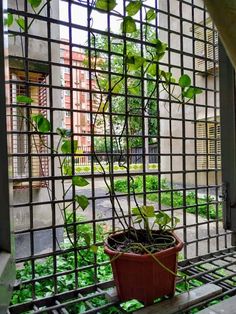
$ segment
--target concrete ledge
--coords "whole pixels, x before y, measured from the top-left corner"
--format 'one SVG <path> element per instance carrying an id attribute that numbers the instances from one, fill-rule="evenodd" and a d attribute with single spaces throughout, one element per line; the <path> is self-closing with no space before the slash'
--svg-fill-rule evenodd
<path id="1" fill-rule="evenodd" d="M 221 313 L 228 314 L 236 314 L 236 296 L 234 296 L 219 303 L 211 306 L 203 310 L 198 312 L 198 314 L 223 314 Z"/>
<path id="2" fill-rule="evenodd" d="M 162 313 L 169 314 L 180 313 L 184 310 L 191 306 L 196 305 L 205 299 L 209 299 L 216 296 L 222 292 L 222 288 L 216 285 L 212 284 L 207 284 L 200 287 L 193 289 L 188 292 L 183 293 L 176 296 L 172 298 L 159 303 L 142 309 L 133 313 L 142 314 L 151 314 Z M 210 312 L 205 312 L 208 313 Z"/>

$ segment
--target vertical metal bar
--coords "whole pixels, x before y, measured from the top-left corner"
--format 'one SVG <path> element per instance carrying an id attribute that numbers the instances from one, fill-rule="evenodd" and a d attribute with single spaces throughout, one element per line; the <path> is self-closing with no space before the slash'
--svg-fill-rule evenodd
<path id="1" fill-rule="evenodd" d="M 182 181 L 183 189 L 182 195 L 183 199 L 183 232 L 184 242 L 188 241 L 187 240 L 187 215 L 186 208 L 187 210 L 186 201 L 186 195 L 187 197 L 186 190 L 187 185 L 186 178 L 186 137 L 185 118 L 186 120 L 185 106 L 183 105 L 181 109 L 182 109 L 182 177 L 183 183 Z M 180 19 L 180 57 L 181 75 L 184 74 L 183 71 L 183 67 L 184 63 L 183 59 L 184 57 L 183 53 L 184 49 L 183 42 L 183 33 L 184 35 L 183 21 L 184 20 Z M 179 3 L 179 14 L 181 18 L 183 15 L 183 8 L 181 0 Z M 186 258 L 188 253 L 187 248 L 185 245 L 184 250 L 184 257 Z"/>
<path id="2" fill-rule="evenodd" d="M 6 108 L 6 103 L 7 99 L 6 94 L 5 78 L 7 74 L 8 68 L 8 64 L 6 60 L 5 50 L 6 36 L 4 33 L 5 26 L 4 25 L 4 10 L 6 7 L 6 1 L 1 1 L 0 4 L 0 69 L 1 67 L 0 76 L 0 99 L 1 103 L 0 108 L 0 141 L 1 145 L 0 164 L 0 173 L 1 177 L 0 184 L 0 198 L 1 202 L 0 219 L 0 251 L 11 252 L 11 239 L 10 234 L 11 232 L 10 223 L 9 193 L 8 164 L 7 138 L 7 131 Z"/>
<path id="3" fill-rule="evenodd" d="M 53 61 L 52 48 L 51 37 L 52 39 L 52 31 L 50 19 L 51 17 L 51 4 L 49 1 L 46 8 L 47 26 L 47 59 L 49 64 L 48 79 L 49 87 L 48 91 L 49 99 L 48 103 L 49 109 L 49 118 L 51 126 L 51 130 L 55 129 L 54 128 L 54 101 L 52 85 L 53 85 L 53 76 L 52 78 L 53 72 L 51 62 Z M 52 214 L 52 242 L 53 252 L 56 252 L 56 242 L 57 244 L 56 237 L 57 237 L 56 232 L 56 207 L 55 202 L 56 198 L 55 169 L 56 162 L 55 161 L 54 146 L 55 144 L 54 135 L 52 131 L 49 136 L 50 136 L 50 146 L 49 150 L 50 154 L 50 170 L 51 178 L 49 186 L 51 182 L 51 192 L 50 190 L 51 196 L 50 198 L 51 202 L 51 206 L 50 206 Z M 52 272 L 53 274 L 53 288 L 55 295 L 58 291 L 57 282 L 57 275 L 56 277 L 57 269 L 57 260 L 56 255 L 53 255 L 53 262 L 52 260 L 53 268 Z"/>
<path id="4" fill-rule="evenodd" d="M 199 254 L 199 241 L 198 243 L 199 237 L 199 216 L 198 195 L 198 174 L 195 170 L 194 175 L 194 179 L 195 183 L 194 187 L 195 197 L 195 201 L 196 205 L 195 210 L 195 218 L 196 224 L 195 228 L 196 238 L 196 248 L 195 255 L 198 256 Z M 193 106 L 194 132 L 194 165 L 196 171 L 198 169 L 198 166 L 197 157 L 198 159 L 197 152 L 197 110 L 196 106 Z M 193 84 L 195 87 L 196 79 L 195 77 L 196 73 L 196 67 L 195 69 L 196 59 L 195 42 L 196 41 L 192 40 L 193 61 Z M 195 37 L 195 30 L 194 26 L 195 20 L 194 8 L 193 4 L 194 0 L 191 1 L 192 6 L 191 10 L 192 16 L 192 21 L 191 19 L 192 25 L 192 33 L 194 39 Z"/>

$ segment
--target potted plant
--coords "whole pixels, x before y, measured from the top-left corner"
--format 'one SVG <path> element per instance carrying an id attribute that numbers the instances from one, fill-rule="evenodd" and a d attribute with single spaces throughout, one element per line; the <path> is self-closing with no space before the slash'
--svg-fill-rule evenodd
<path id="1" fill-rule="evenodd" d="M 144 228 L 140 229 L 132 228 L 126 231 L 114 233 L 109 235 L 105 243 L 105 251 L 110 257 L 115 282 L 119 298 L 122 302 L 131 299 L 136 299 L 146 304 L 151 304 L 157 298 L 165 295 L 169 296 L 173 296 L 175 291 L 175 285 L 177 273 L 177 260 L 178 252 L 183 248 L 183 242 L 173 233 L 173 228 L 179 220 L 174 216 L 174 226 L 171 228 L 171 218 L 167 213 L 160 211 L 156 214 L 153 206 L 143 206 L 140 208 L 134 208 L 133 213 L 135 217 L 135 222 L 143 224 Z M 160 229 L 154 229 L 155 225 Z M 151 221 L 153 228 L 150 227 Z"/>
<path id="2" fill-rule="evenodd" d="M 130 163 L 128 151 L 135 145 L 141 146 L 146 144 L 143 138 L 138 142 L 137 132 L 143 127 L 143 123 L 139 116 L 144 115 L 154 116 L 158 114 L 151 98 L 155 96 L 159 98 L 159 88 L 182 107 L 202 91 L 199 88 L 192 86 L 191 78 L 186 74 L 182 73 L 178 80 L 174 79 L 173 74 L 162 69 L 160 62 L 168 49 L 167 45 L 158 38 L 155 32 L 147 25 L 143 31 L 144 41 L 151 43 L 146 47 L 144 43 L 143 51 L 140 51 L 140 46 L 127 41 L 125 45 L 119 40 L 92 34 L 91 45 L 93 49 L 92 57 L 97 89 L 100 93 L 98 98 L 99 106 L 94 125 L 102 126 L 104 135 L 104 153 L 108 166 L 108 170 L 103 166 L 101 157 L 94 150 L 94 156 L 101 169 L 108 192 L 115 218 L 119 221 L 119 228 L 110 233 L 105 241 L 104 249 L 110 258 L 115 283 L 120 301 L 136 299 L 146 304 L 151 304 L 157 298 L 165 295 L 174 296 L 177 273 L 177 260 L 178 252 L 183 248 L 183 243 L 173 231 L 178 222 L 178 218 L 169 216 L 165 211 L 155 211 L 155 206 L 141 205 L 137 198 L 134 186 L 134 179 L 129 167 Z M 123 168 L 127 175 L 127 192 L 134 198 L 135 206 L 128 214 L 120 203 L 114 187 L 114 177 L 110 174 L 114 173 L 114 147 L 118 162 L 118 166 Z M 123 36 L 140 39 L 140 32 L 136 26 L 136 20 L 132 17 L 142 10 L 142 1 L 130 1 L 125 8 L 127 16 L 123 17 L 121 24 L 121 31 Z M 97 1 L 96 6 L 101 12 L 106 13 L 115 9 L 116 1 Z M 119 100 L 119 95 L 126 94 L 138 97 L 145 95 L 150 100 L 129 100 L 129 105 L 126 105 Z M 145 19 L 147 24 L 156 19 L 156 13 L 154 9 L 146 10 Z M 106 75 L 99 74 L 110 70 L 123 74 L 108 80 Z M 111 51 L 111 47 L 114 54 L 111 59 L 107 60 L 107 52 Z M 119 112 L 125 113 L 126 118 L 120 118 Z M 108 117 L 112 114 L 112 126 Z M 126 142 L 122 139 L 125 132 Z M 151 125 L 149 125 L 149 132 L 152 132 Z M 154 128 L 159 127 L 154 124 Z"/>

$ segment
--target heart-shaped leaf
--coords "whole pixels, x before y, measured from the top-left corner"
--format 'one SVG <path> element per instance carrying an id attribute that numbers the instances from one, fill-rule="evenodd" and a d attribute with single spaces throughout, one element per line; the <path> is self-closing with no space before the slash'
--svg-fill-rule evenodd
<path id="1" fill-rule="evenodd" d="M 20 17 L 16 19 L 16 21 L 19 27 L 24 31 L 25 31 L 25 20 L 21 17 Z"/>
<path id="2" fill-rule="evenodd" d="M 84 195 L 76 195 L 75 198 L 75 200 L 79 205 L 82 209 L 83 210 L 84 210 L 88 207 L 89 203 L 89 202 L 88 198 Z"/>
<path id="3" fill-rule="evenodd" d="M 72 184 L 76 186 L 83 187 L 88 185 L 89 183 L 86 179 L 80 176 L 74 176 L 72 179 Z"/>
<path id="4" fill-rule="evenodd" d="M 185 88 L 190 86 L 191 84 L 191 78 L 187 75 L 186 74 L 182 75 L 179 79 L 179 83 L 178 81 L 180 87 Z"/>
<path id="5" fill-rule="evenodd" d="M 131 16 L 132 16 L 136 14 L 140 9 L 142 5 L 141 1 L 131 1 L 126 7 L 126 11 L 130 17 Z"/>
<path id="6" fill-rule="evenodd" d="M 32 8 L 36 8 L 41 5 L 42 1 L 43 0 L 29 0 L 27 1 L 31 4 Z"/>
<path id="7" fill-rule="evenodd" d="M 128 16 L 124 18 L 122 23 L 121 24 L 121 29 L 123 33 L 132 33 L 136 31 L 137 30 L 135 21 L 134 20 L 131 16 Z"/>
<path id="8" fill-rule="evenodd" d="M 32 113 L 31 118 L 34 122 L 36 126 L 37 131 L 43 133 L 45 133 L 50 132 L 51 128 L 51 125 L 47 118 L 45 118 L 41 113 L 39 114 L 33 114 Z"/>
<path id="9" fill-rule="evenodd" d="M 77 140 L 73 140 L 73 142 L 70 140 L 66 140 L 62 143 L 61 148 L 62 153 L 67 154 L 71 154 L 71 153 L 76 151 L 78 147 L 78 142 Z"/>
<path id="10" fill-rule="evenodd" d="M 146 18 L 145 16 L 146 21 L 150 21 L 156 18 L 157 15 L 154 9 L 149 9 L 146 14 Z"/>
<path id="11" fill-rule="evenodd" d="M 95 6 L 98 9 L 105 12 L 109 12 L 113 10 L 116 6 L 117 5 L 116 0 L 97 0 Z"/>
<path id="12" fill-rule="evenodd" d="M 187 99 L 191 99 L 198 94 L 201 94 L 202 92 L 203 91 L 199 88 L 195 87 L 189 87 L 187 90 L 182 93 L 184 97 L 189 98 Z"/>
<path id="13" fill-rule="evenodd" d="M 14 19 L 13 18 L 13 14 L 9 13 L 7 14 L 7 18 L 4 19 L 4 25 L 7 25 L 9 28 L 13 23 Z"/>

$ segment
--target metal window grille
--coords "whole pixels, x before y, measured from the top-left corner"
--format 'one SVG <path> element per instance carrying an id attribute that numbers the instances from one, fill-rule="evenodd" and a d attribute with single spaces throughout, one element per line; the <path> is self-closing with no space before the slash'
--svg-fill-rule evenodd
<path id="1" fill-rule="evenodd" d="M 10 52 L 9 61 L 14 70 L 24 72 L 20 82 L 26 95 L 31 97 L 31 89 L 39 88 L 47 99 L 42 111 L 50 121 L 53 132 L 44 134 L 48 149 L 39 153 L 45 160 L 47 171 L 34 175 L 34 160 L 39 157 L 31 143 L 35 135 L 28 122 L 23 130 L 12 129 L 11 136 L 22 135 L 27 144 L 22 152 L 12 150 L 13 158 L 27 157 L 26 170 L 23 177 L 14 180 L 23 185 L 27 184 L 26 191 L 15 191 L 14 207 L 15 217 L 15 237 L 19 244 L 16 262 L 21 292 L 28 297 L 22 301 L 18 296 L 19 291 L 15 292 L 9 313 L 33 312 L 38 313 L 50 312 L 75 313 L 80 308 L 86 313 L 97 313 L 113 305 L 119 306 L 116 301 L 107 301 L 107 289 L 114 286 L 111 275 L 104 276 L 104 271 L 109 263 L 105 256 L 101 259 L 90 252 L 89 262 L 80 257 L 87 254 L 87 245 L 82 239 L 77 248 L 71 247 L 64 227 L 69 227 L 75 241 L 87 227 L 91 233 L 91 242 L 97 244 L 102 252 L 101 231 L 115 230 L 121 223 L 120 209 L 129 218 L 135 200 L 130 187 L 116 196 L 107 194 L 107 187 L 116 185 L 117 179 L 129 181 L 130 177 L 141 182 L 143 188 L 136 192 L 136 201 L 140 204 L 154 204 L 156 210 L 162 210 L 180 218 L 180 225 L 175 229 L 185 242 L 182 258 L 187 259 L 229 247 L 230 234 L 223 230 L 221 220 L 221 187 L 218 142 L 219 91 L 216 47 L 212 44 L 213 54 L 201 56 L 203 70 L 208 76 L 201 76 L 196 62 L 199 58 L 199 52 L 195 45 L 197 37 L 196 27 L 201 27 L 204 35 L 201 39 L 205 49 L 212 42 L 208 37 L 209 30 L 215 33 L 214 27 L 208 23 L 206 10 L 200 1 L 180 0 L 143 2 L 143 10 L 135 19 L 139 32 L 135 36 L 122 34 L 116 26 L 121 16 L 125 16 L 126 1 L 119 1 L 119 12 L 100 13 L 94 6 L 94 1 L 65 0 L 59 1 L 45 1 L 41 14 L 36 14 L 27 1 L 9 1 L 9 12 L 24 20 L 26 32 L 15 24 L 9 28 Z M 124 54 L 131 50 L 143 58 L 152 58 L 153 43 L 145 33 L 147 24 L 153 34 L 168 44 L 167 54 L 160 62 L 158 66 L 167 73 L 171 71 L 176 79 L 167 87 L 161 82 L 154 91 L 147 91 L 147 87 L 157 82 L 155 76 L 148 76 L 142 68 L 139 73 L 123 71 Z M 192 78 L 192 85 L 200 87 L 204 92 L 182 105 L 169 92 L 175 89 L 179 78 L 184 72 Z M 63 174 L 59 172 L 60 164 L 54 150 L 58 142 L 57 127 L 67 128 L 71 139 L 78 142 L 78 149 L 70 154 L 63 163 Z M 205 139 L 205 169 L 198 169 L 199 150 L 197 125 L 199 120 L 203 121 L 203 135 L 210 133 Z M 88 210 L 78 212 L 74 199 L 79 192 L 88 195 L 90 203 Z M 81 189 L 69 185 L 72 177 L 77 174 L 89 180 L 89 187 Z M 21 105 L 28 119 L 34 110 L 41 110 L 40 104 Z M 152 9 L 158 14 L 150 23 L 145 18 L 145 11 Z M 65 222 L 61 208 L 68 205 L 69 222 Z M 148 184 L 151 175 L 158 181 L 155 188 L 149 188 Z M 35 73 L 38 78 L 42 72 L 46 80 L 31 80 L 31 72 Z M 36 192 L 32 188 L 39 182 L 48 182 Z M 106 142 L 108 149 L 98 149 L 97 142 Z M 9 105 L 12 110 L 19 107 L 13 101 Z M 209 116 L 214 128 L 209 130 L 208 125 Z M 61 182 L 66 185 L 66 192 L 61 189 Z M 64 159 L 63 151 L 59 151 L 59 156 Z M 18 84 L 12 77 L 10 84 Z M 42 263 L 47 265 L 42 274 Z M 209 60 L 212 64 L 212 69 L 209 73 Z M 78 53 L 83 56 L 78 62 Z M 101 301 L 98 306 L 95 297 Z M 122 153 L 117 147 L 122 147 Z"/>

